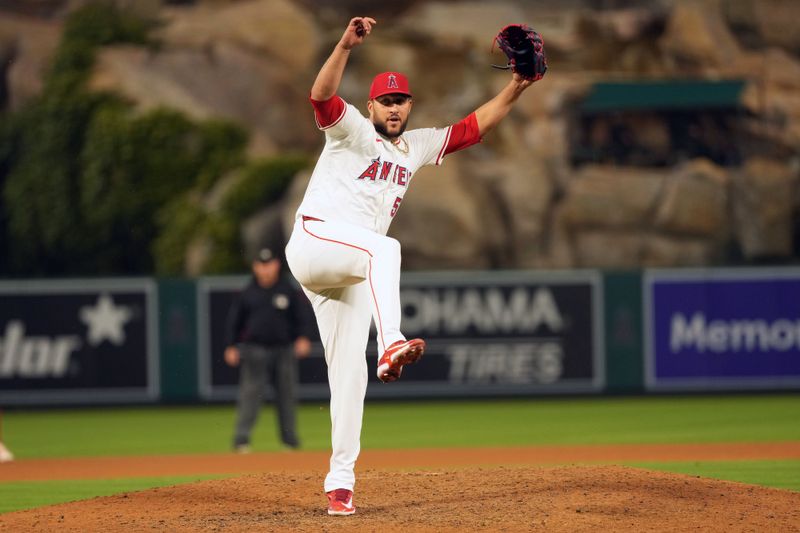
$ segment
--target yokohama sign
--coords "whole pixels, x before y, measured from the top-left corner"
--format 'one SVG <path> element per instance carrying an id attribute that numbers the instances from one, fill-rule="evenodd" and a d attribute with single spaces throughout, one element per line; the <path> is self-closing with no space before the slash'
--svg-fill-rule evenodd
<path id="1" fill-rule="evenodd" d="M 574 272 L 567 275 L 513 272 L 478 274 L 404 274 L 401 284 L 402 320 L 401 329 L 408 338 L 421 337 L 427 341 L 426 354 L 419 363 L 404 368 L 402 379 L 388 387 L 371 378 L 367 393 L 368 397 L 416 397 L 487 395 L 517 395 L 594 392 L 602 390 L 605 384 L 602 332 L 602 287 L 598 272 Z M 236 372 L 222 362 L 225 315 L 235 292 L 246 280 L 239 278 L 206 278 L 198 284 L 198 326 L 208 337 L 200 339 L 200 394 L 207 399 L 232 399 L 236 392 Z M 321 345 L 317 342 L 311 357 L 300 362 L 300 397 L 308 399 L 328 398 L 327 372 Z M 367 348 L 368 367 L 372 378 L 377 358 L 376 344 L 371 338 Z"/>
<path id="2" fill-rule="evenodd" d="M 562 392 L 585 392 L 601 390 L 604 384 L 602 329 L 602 295 L 599 275 L 591 272 L 577 272 L 563 275 L 516 272 L 506 273 L 409 275 L 403 278 L 401 297 L 403 308 L 402 330 L 407 337 L 423 337 L 429 345 L 422 363 L 405 368 L 402 381 L 410 388 L 430 388 L 428 393 L 436 395 L 517 395 Z"/>

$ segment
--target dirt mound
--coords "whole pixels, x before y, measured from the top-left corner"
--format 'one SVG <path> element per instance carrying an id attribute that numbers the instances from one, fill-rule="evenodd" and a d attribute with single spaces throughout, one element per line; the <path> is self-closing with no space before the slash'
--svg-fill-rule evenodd
<path id="1" fill-rule="evenodd" d="M 326 501 L 321 491 L 321 472 L 275 472 L 154 489 L 0 515 L 0 531 L 102 531 L 106 533 L 118 531 L 297 531 L 308 532 L 331 531 L 645 531 L 800 531 L 800 493 L 709 479 L 615 466 L 569 466 L 559 467 L 476 468 L 412 471 L 367 470 L 359 473 L 356 494 L 357 515 L 349 517 L 328 517 L 325 511 Z"/>

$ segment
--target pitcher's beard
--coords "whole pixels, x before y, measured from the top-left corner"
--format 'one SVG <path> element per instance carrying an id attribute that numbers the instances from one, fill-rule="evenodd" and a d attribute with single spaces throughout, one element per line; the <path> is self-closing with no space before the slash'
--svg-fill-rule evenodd
<path id="1" fill-rule="evenodd" d="M 374 127 L 379 134 L 393 141 L 400 137 L 404 132 L 407 125 L 407 121 L 402 124 L 402 125 L 399 131 L 396 135 L 389 134 L 386 128 L 385 124 L 374 123 Z"/>

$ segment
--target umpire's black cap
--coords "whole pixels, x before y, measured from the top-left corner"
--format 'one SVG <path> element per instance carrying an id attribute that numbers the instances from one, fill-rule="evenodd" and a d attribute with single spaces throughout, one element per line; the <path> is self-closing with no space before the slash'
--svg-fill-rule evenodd
<path id="1" fill-rule="evenodd" d="M 256 255 L 255 261 L 265 263 L 277 258 L 277 256 L 273 253 L 272 249 L 264 247 L 259 250 Z"/>

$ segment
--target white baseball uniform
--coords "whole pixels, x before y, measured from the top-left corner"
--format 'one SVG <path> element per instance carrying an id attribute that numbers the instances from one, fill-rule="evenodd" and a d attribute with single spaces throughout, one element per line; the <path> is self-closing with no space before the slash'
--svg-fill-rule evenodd
<path id="1" fill-rule="evenodd" d="M 325 132 L 326 142 L 296 216 L 295 226 L 286 248 L 287 263 L 312 303 L 324 347 L 331 393 L 332 454 L 324 488 L 326 492 L 342 488 L 353 490 L 355 462 L 359 453 L 363 406 L 368 377 L 366 350 L 371 318 L 376 325 L 379 356 L 394 342 L 405 339 L 400 331 L 401 314 L 399 288 L 401 255 L 399 242 L 385 235 L 417 170 L 425 165 L 440 165 L 446 154 L 469 146 L 480 140 L 475 114 L 448 128 L 426 128 L 407 131 L 395 143 L 377 133 L 372 121 L 337 96 L 324 102 L 313 102 L 318 127 Z"/>

